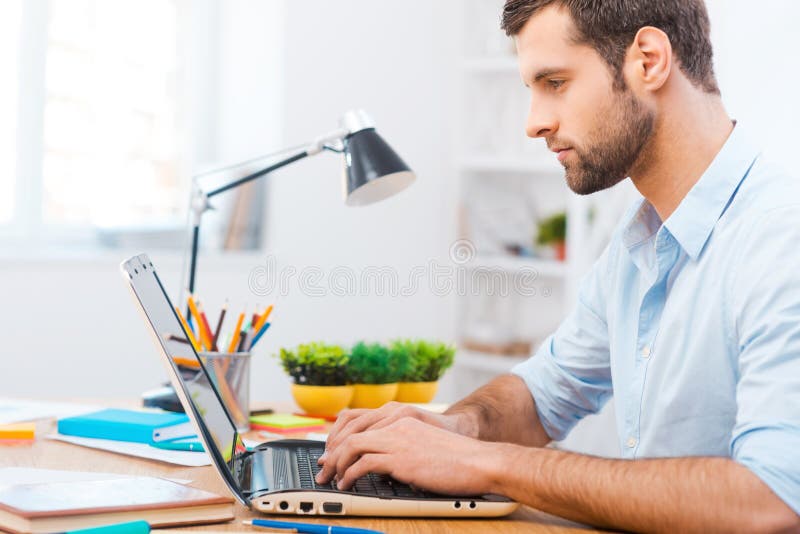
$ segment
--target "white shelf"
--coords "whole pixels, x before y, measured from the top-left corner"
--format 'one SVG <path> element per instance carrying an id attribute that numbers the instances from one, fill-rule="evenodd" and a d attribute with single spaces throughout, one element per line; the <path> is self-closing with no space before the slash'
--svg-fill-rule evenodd
<path id="1" fill-rule="evenodd" d="M 509 372 L 513 366 L 526 360 L 528 357 L 518 356 L 511 356 L 459 349 L 456 354 L 454 362 L 454 366 L 475 370 L 500 374 Z"/>
<path id="2" fill-rule="evenodd" d="M 464 60 L 463 68 L 466 72 L 479 73 L 502 73 L 519 75 L 517 56 L 507 55 L 509 56 L 493 56 L 469 58 Z"/>
<path id="3" fill-rule="evenodd" d="M 567 266 L 565 262 L 536 258 L 512 256 L 499 254 L 497 255 L 478 255 L 470 262 L 464 265 L 472 269 L 491 269 L 500 270 L 507 273 L 512 274 L 520 272 L 523 268 L 527 270 L 534 270 L 540 277 L 563 278 L 567 276 Z"/>
<path id="4" fill-rule="evenodd" d="M 459 163 L 462 171 L 523 173 L 540 174 L 563 177 L 564 173 L 564 169 L 557 162 L 555 154 L 553 154 L 550 162 L 534 155 L 528 157 L 512 156 L 514 157 L 492 156 L 470 156 L 462 158 Z"/>

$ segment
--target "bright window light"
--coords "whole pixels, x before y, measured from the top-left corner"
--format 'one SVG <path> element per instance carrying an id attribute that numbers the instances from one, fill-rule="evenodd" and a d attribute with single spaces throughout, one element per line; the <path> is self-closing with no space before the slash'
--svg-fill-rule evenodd
<path id="1" fill-rule="evenodd" d="M 49 6 L 48 38 L 45 76 L 46 98 L 44 105 L 44 146 L 42 174 L 42 215 L 44 224 L 82 226 L 132 226 L 174 222 L 186 203 L 187 186 L 178 173 L 178 23 L 175 2 L 162 0 L 51 0 Z"/>
<path id="2" fill-rule="evenodd" d="M 6 81 L 11 79 L 12 83 L 0 83 L 0 116 L 4 118 L 0 122 L 0 223 L 7 223 L 14 216 L 14 206 L 17 150 L 16 151 L 17 103 L 18 78 L 19 32 L 21 20 L 21 0 L 12 0 L 3 3 L 0 18 L 0 71 Z"/>

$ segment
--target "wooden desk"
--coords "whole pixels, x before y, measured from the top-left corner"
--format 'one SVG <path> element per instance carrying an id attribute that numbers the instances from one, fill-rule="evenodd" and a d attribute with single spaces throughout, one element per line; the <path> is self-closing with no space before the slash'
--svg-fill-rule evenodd
<path id="1" fill-rule="evenodd" d="M 213 467 L 184 467 L 87 448 L 43 438 L 48 434 L 55 431 L 55 423 L 51 421 L 39 421 L 37 425 L 37 438 L 34 443 L 23 445 L 0 445 L 0 467 L 29 467 L 167 477 L 192 480 L 190 485 L 224 495 L 230 494 Z M 327 517 L 321 518 L 290 516 L 271 516 L 277 519 L 282 519 L 344 525 L 378 530 L 390 534 L 399 533 L 430 534 L 450 532 L 469 533 L 553 533 L 584 532 L 590 528 L 522 506 L 513 515 L 499 519 L 433 519 L 333 518 Z M 236 503 L 235 508 L 236 519 L 232 522 L 201 527 L 188 527 L 180 530 L 193 531 L 236 531 L 258 534 L 259 530 L 241 524 L 242 520 L 261 516 Z"/>

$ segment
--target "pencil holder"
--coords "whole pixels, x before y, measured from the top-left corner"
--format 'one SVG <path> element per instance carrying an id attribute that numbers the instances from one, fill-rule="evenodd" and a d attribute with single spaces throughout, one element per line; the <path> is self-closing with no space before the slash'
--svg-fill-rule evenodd
<path id="1" fill-rule="evenodd" d="M 250 395 L 250 375 L 251 353 L 247 352 L 230 353 L 212 352 L 200 352 L 199 355 L 235 425 L 238 432 L 243 433 L 249 431 Z"/>

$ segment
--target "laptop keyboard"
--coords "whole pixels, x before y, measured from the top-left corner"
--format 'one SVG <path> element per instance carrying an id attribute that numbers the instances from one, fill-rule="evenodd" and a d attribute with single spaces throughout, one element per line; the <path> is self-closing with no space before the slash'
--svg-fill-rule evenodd
<path id="1" fill-rule="evenodd" d="M 428 497 L 432 495 L 427 492 L 415 489 L 408 485 L 397 481 L 388 476 L 371 473 L 358 479 L 349 491 L 358 494 L 385 497 Z M 322 469 L 317 462 L 324 452 L 324 448 L 316 447 L 305 448 L 299 447 L 295 449 L 300 481 L 302 489 L 337 489 L 332 481 L 327 484 L 316 484 L 315 477 Z"/>

